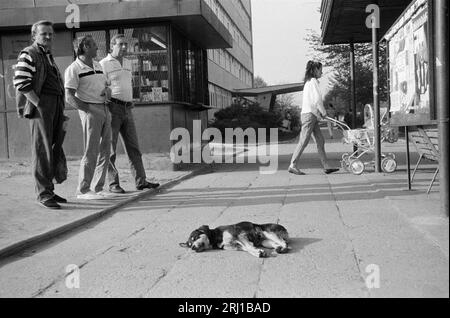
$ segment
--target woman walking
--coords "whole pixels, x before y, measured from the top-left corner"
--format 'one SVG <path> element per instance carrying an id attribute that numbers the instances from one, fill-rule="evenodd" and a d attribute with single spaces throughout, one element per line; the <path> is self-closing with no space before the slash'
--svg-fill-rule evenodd
<path id="1" fill-rule="evenodd" d="M 323 104 L 323 99 L 319 87 L 318 79 L 322 76 L 322 64 L 319 62 L 309 61 L 307 64 L 304 82 L 305 82 L 303 93 L 303 102 L 301 114 L 301 118 L 302 126 L 299 143 L 294 151 L 288 171 L 291 173 L 298 175 L 305 175 L 298 167 L 298 163 L 303 152 L 310 140 L 312 134 L 313 134 L 317 145 L 318 154 L 326 175 L 340 170 L 336 168 L 331 168 L 328 162 L 324 147 L 325 141 L 320 129 L 319 122 L 325 118 L 327 114 Z"/>

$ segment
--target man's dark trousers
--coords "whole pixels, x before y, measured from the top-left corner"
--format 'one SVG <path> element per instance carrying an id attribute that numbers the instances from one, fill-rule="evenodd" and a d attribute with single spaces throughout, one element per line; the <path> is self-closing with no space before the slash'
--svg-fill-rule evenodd
<path id="1" fill-rule="evenodd" d="M 146 184 L 146 175 L 142 160 L 142 155 L 139 149 L 138 138 L 135 124 L 132 112 L 132 108 L 112 102 L 109 105 L 112 118 L 111 124 L 112 134 L 112 143 L 110 159 L 110 163 L 108 169 L 108 177 L 109 187 L 120 185 L 118 169 L 116 168 L 117 146 L 118 138 L 120 134 L 124 146 L 130 162 L 131 173 L 135 179 L 136 187 L 137 188 Z"/>
<path id="2" fill-rule="evenodd" d="M 54 186 L 53 181 L 55 174 L 56 163 L 54 159 L 56 154 L 61 151 L 62 141 L 64 137 L 63 127 L 64 119 L 64 103 L 62 95 L 41 94 L 39 104 L 35 116 L 30 119 L 31 137 L 32 163 L 32 171 L 35 181 L 35 188 L 37 196 L 37 200 L 41 202 L 48 200 L 54 196 Z"/>

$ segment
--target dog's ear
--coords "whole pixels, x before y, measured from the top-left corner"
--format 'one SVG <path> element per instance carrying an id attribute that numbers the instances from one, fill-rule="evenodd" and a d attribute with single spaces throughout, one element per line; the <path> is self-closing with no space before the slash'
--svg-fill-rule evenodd
<path id="1" fill-rule="evenodd" d="M 189 246 L 187 242 L 185 243 L 179 243 L 180 246 L 184 248 L 189 248 Z"/>
<path id="2" fill-rule="evenodd" d="M 208 225 L 204 225 L 199 228 L 200 231 L 209 232 L 210 230 L 209 226 Z"/>

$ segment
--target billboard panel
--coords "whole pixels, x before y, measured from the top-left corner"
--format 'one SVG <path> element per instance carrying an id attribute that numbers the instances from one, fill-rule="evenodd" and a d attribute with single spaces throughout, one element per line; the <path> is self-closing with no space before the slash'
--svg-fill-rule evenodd
<path id="1" fill-rule="evenodd" d="M 430 98 L 430 58 L 429 49 L 430 43 L 428 26 L 428 7 L 426 4 L 416 10 L 406 22 L 404 19 L 399 20 L 398 25 L 392 27 L 398 31 L 389 38 L 389 48 L 390 96 L 391 124 L 400 126 L 419 125 L 426 125 L 432 123 L 431 117 Z"/>

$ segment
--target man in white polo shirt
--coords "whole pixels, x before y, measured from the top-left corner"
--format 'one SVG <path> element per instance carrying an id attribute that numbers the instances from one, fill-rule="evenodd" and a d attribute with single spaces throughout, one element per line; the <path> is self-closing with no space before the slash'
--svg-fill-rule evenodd
<path id="1" fill-rule="evenodd" d="M 83 131 L 84 150 L 84 154 L 80 164 L 79 177 L 79 185 L 77 191 L 77 199 L 94 200 L 107 198 L 107 193 L 103 191 L 109 160 L 111 144 L 111 116 L 106 103 L 106 98 L 109 98 L 110 92 L 107 86 L 107 78 L 103 72 L 100 64 L 93 59 L 97 56 L 98 48 L 92 36 L 88 35 L 78 39 L 77 52 L 77 59 L 65 70 L 65 79 L 66 99 L 67 103 L 78 109 Z"/>
<path id="2" fill-rule="evenodd" d="M 112 96 L 110 100 L 109 107 L 112 118 L 111 124 L 112 128 L 112 146 L 108 171 L 109 191 L 113 193 L 125 193 L 124 189 L 120 186 L 118 170 L 115 165 L 117 144 L 119 132 L 130 162 L 131 173 L 135 179 L 135 185 L 138 190 L 157 188 L 160 184 L 148 182 L 142 160 L 142 155 L 139 149 L 137 133 L 132 111 L 133 106 L 132 70 L 123 65 L 123 57 L 126 55 L 128 47 L 127 42 L 123 34 L 117 34 L 111 40 L 111 53 L 100 62 L 103 69 L 108 80 L 111 84 Z"/>

